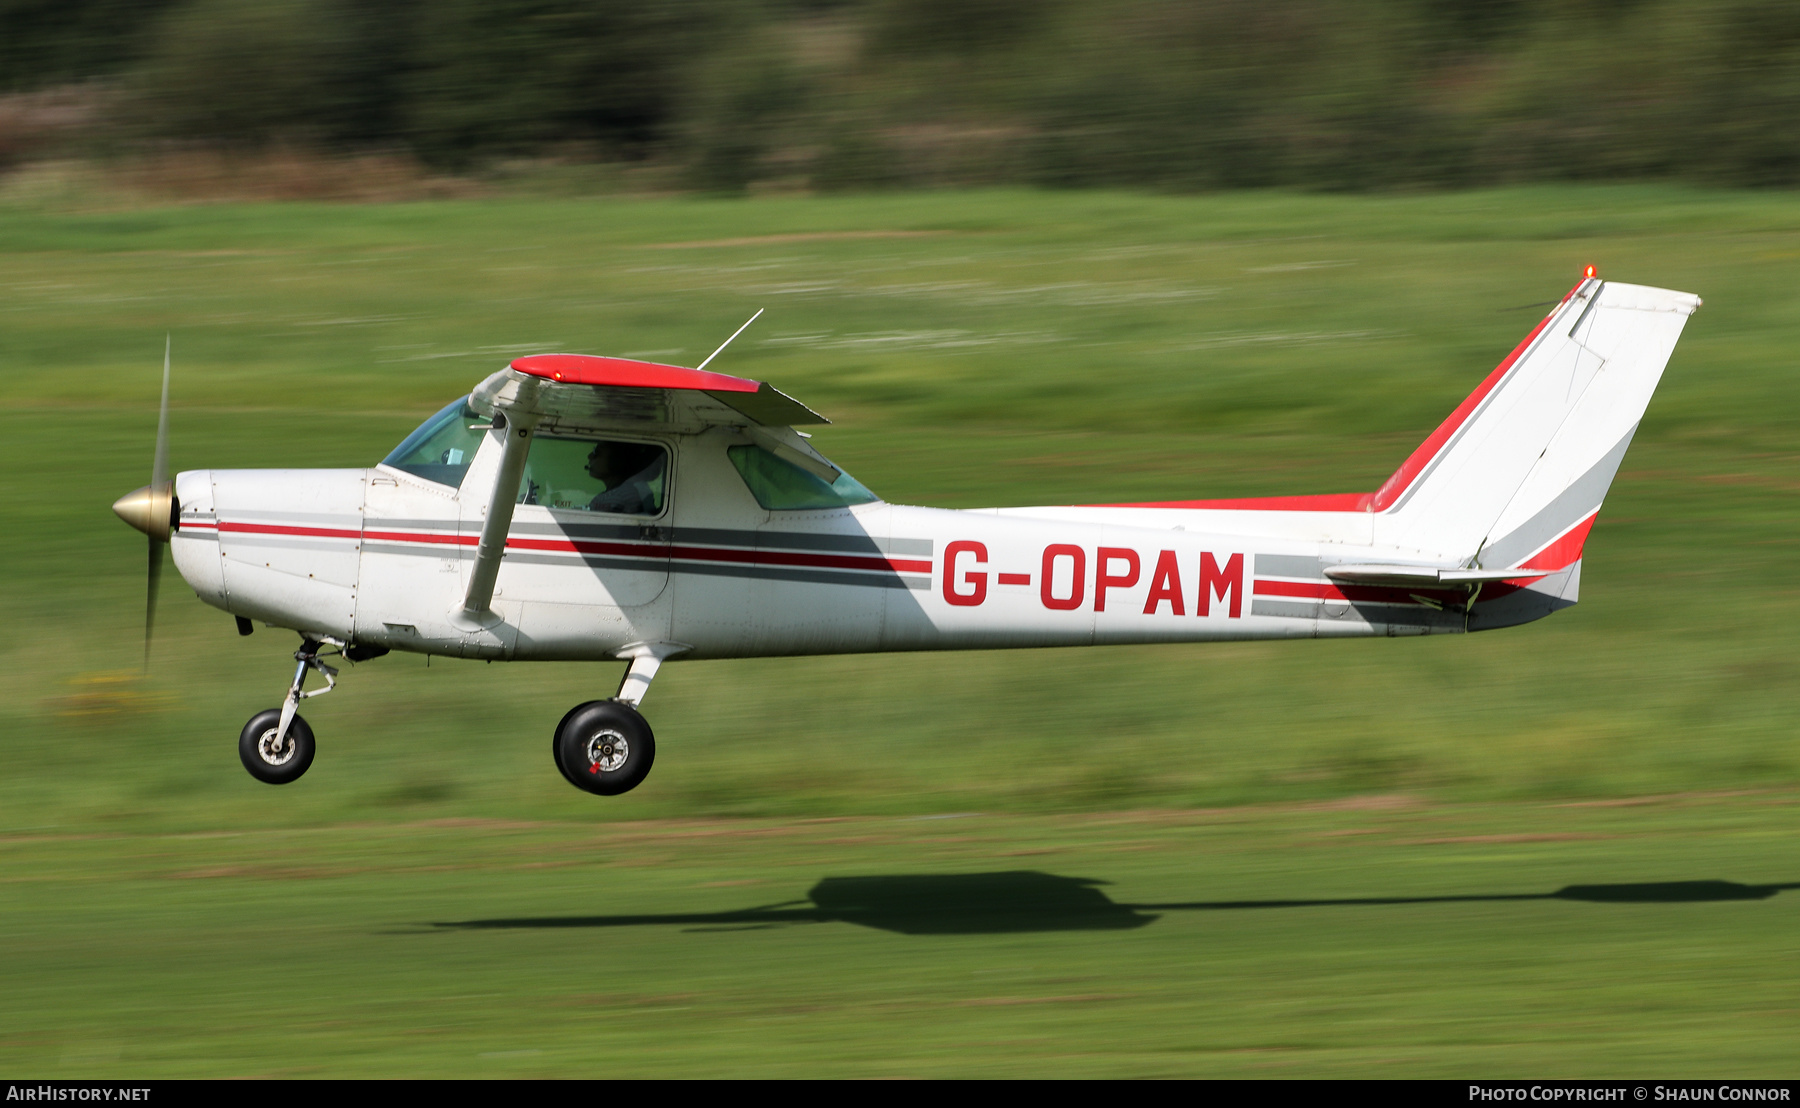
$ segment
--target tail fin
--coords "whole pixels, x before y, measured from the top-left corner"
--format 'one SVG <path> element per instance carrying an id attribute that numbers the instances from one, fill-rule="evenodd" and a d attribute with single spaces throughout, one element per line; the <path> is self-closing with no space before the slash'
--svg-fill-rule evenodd
<path id="1" fill-rule="evenodd" d="M 1702 303 L 1692 294 L 1588 278 L 1576 287 L 1374 494 L 1375 541 L 1451 563 L 1490 570 L 1524 567 L 1557 571 L 1573 564 L 1687 319 Z"/>

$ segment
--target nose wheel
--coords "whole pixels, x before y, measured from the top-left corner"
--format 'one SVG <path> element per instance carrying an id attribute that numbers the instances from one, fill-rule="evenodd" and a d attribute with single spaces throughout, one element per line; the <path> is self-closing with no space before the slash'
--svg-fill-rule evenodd
<path id="1" fill-rule="evenodd" d="M 298 666 L 286 700 L 280 708 L 264 710 L 251 717 L 240 734 L 239 747 L 240 759 L 248 772 L 259 781 L 274 785 L 290 783 L 303 775 L 312 763 L 316 748 L 313 732 L 305 720 L 296 713 L 300 700 L 333 691 L 338 670 L 322 661 L 320 653 L 325 641 L 303 638 L 302 647 L 293 654 Z M 326 688 L 302 692 L 309 671 L 316 671 L 325 678 Z M 342 644 L 331 642 L 343 654 Z"/>
<path id="2" fill-rule="evenodd" d="M 240 759 L 248 772 L 262 782 L 275 785 L 286 784 L 301 777 L 312 764 L 316 748 L 313 732 L 302 716 L 292 715 L 284 734 L 280 726 L 282 713 L 280 709 L 269 709 L 258 713 L 249 720 L 240 735 L 239 746 Z"/>
<path id="3" fill-rule="evenodd" d="M 553 739 L 553 752 L 558 768 L 570 784 L 596 795 L 617 795 L 629 791 L 645 779 L 655 758 L 654 734 L 645 718 L 628 704 L 617 700 L 587 702 L 570 711 L 559 725 Z"/>

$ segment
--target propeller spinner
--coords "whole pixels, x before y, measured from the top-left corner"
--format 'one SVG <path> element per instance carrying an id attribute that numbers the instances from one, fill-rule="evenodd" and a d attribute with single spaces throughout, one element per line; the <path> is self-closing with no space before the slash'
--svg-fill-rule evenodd
<path id="1" fill-rule="evenodd" d="M 145 661 L 147 666 L 164 552 L 180 511 L 168 472 L 168 426 L 170 371 L 170 340 L 166 337 L 161 398 L 151 483 L 118 499 L 111 507 L 123 521 L 148 536 L 148 579 L 145 622 Z"/>

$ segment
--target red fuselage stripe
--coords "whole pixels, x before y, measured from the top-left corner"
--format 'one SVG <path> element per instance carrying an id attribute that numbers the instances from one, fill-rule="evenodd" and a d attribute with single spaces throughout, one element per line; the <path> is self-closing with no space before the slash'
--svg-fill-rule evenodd
<path id="1" fill-rule="evenodd" d="M 217 527 L 218 531 L 225 532 L 353 539 L 360 539 L 364 536 L 362 531 L 337 528 L 307 527 L 287 525 L 271 525 L 220 521 Z"/>
<path id="2" fill-rule="evenodd" d="M 1340 586 L 1322 582 L 1302 582 L 1259 579 L 1254 584 L 1253 595 L 1326 600 L 1375 602 L 1392 604 L 1419 605 L 1418 597 L 1425 597 L 1448 606 L 1460 607 L 1468 598 L 1462 591 L 1422 586 L 1415 588 L 1357 585 Z M 1533 578 L 1486 583 L 1479 595 L 1483 601 L 1499 598 L 1530 583 Z"/>

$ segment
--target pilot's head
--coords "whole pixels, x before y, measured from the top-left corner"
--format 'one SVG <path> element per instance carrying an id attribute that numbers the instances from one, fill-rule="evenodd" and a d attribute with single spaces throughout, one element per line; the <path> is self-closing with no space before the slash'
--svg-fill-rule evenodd
<path id="1" fill-rule="evenodd" d="M 617 484 L 624 475 L 618 473 L 619 459 L 613 443 L 599 442 L 594 447 L 587 460 L 587 469 L 590 476 L 600 481 L 609 488 Z"/>
<path id="2" fill-rule="evenodd" d="M 588 474 L 611 489 L 653 465 L 662 454 L 659 448 L 645 444 L 618 442 L 597 442 L 590 454 L 587 463 Z"/>

